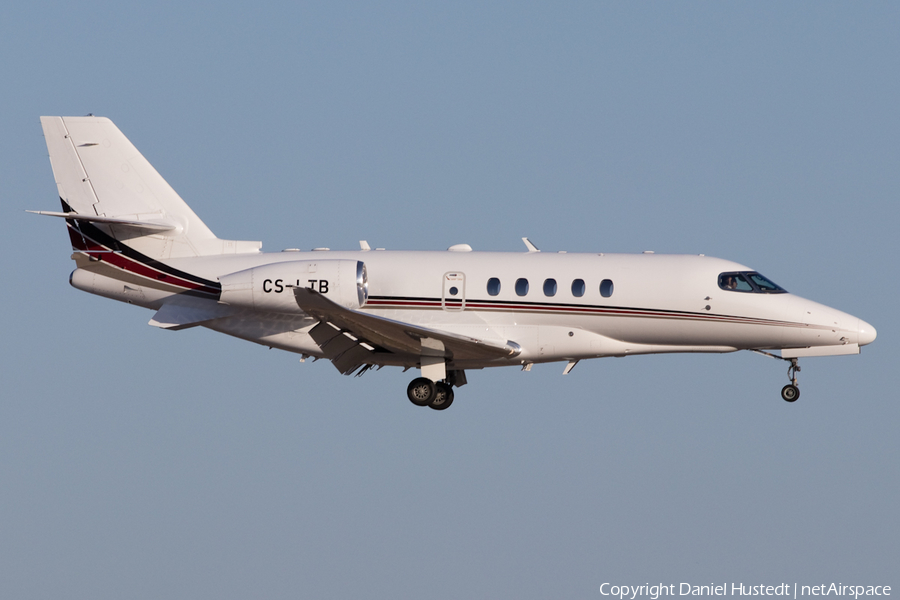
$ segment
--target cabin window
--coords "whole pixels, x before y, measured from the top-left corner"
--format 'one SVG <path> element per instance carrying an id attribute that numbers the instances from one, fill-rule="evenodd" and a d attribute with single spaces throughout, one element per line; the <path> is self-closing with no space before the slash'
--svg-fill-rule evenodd
<path id="1" fill-rule="evenodd" d="M 600 283 L 600 292 L 602 297 L 607 298 L 611 297 L 613 293 L 614 289 L 614 285 L 612 281 L 613 280 L 605 279 Z"/>
<path id="2" fill-rule="evenodd" d="M 584 280 L 580 279 L 575 279 L 572 283 L 571 289 L 573 297 L 582 297 L 584 294 L 586 289 Z"/>
<path id="3" fill-rule="evenodd" d="M 728 291 L 735 291 L 749 293 L 787 293 L 785 290 L 760 274 L 756 272 L 727 272 L 719 275 L 718 280 L 718 284 L 721 289 Z"/>
<path id="4" fill-rule="evenodd" d="M 490 296 L 496 296 L 500 293 L 501 285 L 500 280 L 495 277 L 488 279 L 487 286 L 487 291 Z"/>
<path id="5" fill-rule="evenodd" d="M 557 289 L 557 284 L 556 280 L 551 278 L 544 281 L 543 287 L 543 291 L 546 296 L 551 297 L 556 295 Z"/>
<path id="6" fill-rule="evenodd" d="M 452 287 L 450 287 L 448 291 L 450 296 L 456 296 L 458 293 L 458 288 L 454 286 Z"/>
<path id="7" fill-rule="evenodd" d="M 521 279 L 517 279 L 515 286 L 516 294 L 519 296 L 523 296 L 527 295 L 529 289 L 529 285 L 528 280 L 524 278 L 519 278 Z"/>

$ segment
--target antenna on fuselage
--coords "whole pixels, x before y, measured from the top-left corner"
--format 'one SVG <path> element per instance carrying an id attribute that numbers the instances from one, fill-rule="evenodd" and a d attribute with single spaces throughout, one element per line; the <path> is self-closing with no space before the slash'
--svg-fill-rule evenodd
<path id="1" fill-rule="evenodd" d="M 527 237 L 523 237 L 522 240 L 526 246 L 528 250 L 528 252 L 540 252 L 540 251 Z"/>

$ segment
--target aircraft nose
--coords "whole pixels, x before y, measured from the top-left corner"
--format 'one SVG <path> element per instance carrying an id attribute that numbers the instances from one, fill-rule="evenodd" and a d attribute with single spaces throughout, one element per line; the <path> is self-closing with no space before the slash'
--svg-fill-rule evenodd
<path id="1" fill-rule="evenodd" d="M 861 346 L 872 343 L 876 339 L 877 333 L 874 327 L 861 319 L 858 319 L 858 344 Z"/>

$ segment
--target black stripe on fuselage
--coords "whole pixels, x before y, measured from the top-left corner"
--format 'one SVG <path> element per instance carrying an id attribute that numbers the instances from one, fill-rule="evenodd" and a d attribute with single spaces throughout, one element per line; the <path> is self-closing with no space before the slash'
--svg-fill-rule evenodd
<path id="1" fill-rule="evenodd" d="M 470 299 L 466 298 L 464 308 L 474 310 L 482 309 L 508 312 L 549 311 L 572 314 L 589 314 L 611 316 L 686 319 L 720 322 L 727 321 L 740 323 L 761 324 L 775 326 L 806 326 L 798 323 L 751 317 L 662 309 L 618 306 L 522 301 Z M 367 306 L 382 308 L 411 309 L 433 309 L 442 307 L 442 300 L 438 298 L 386 296 L 369 296 Z M 453 308 L 461 308 L 461 301 L 446 299 L 443 305 Z"/>
<path id="2" fill-rule="evenodd" d="M 211 296 L 218 298 L 221 293 L 221 284 L 174 268 L 165 263 L 149 257 L 137 251 L 102 231 L 91 222 L 79 220 L 75 217 L 66 220 L 79 234 L 112 251 L 119 253 L 133 261 L 165 274 L 211 288 L 211 291 L 199 290 L 185 290 L 190 294 L 198 294 L 206 297 Z M 70 206 L 60 197 L 64 212 L 74 212 Z"/>

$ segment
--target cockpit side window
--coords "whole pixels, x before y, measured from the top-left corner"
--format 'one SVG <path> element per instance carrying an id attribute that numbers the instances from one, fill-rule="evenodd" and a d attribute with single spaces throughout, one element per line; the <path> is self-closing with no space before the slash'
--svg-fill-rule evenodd
<path id="1" fill-rule="evenodd" d="M 785 290 L 767 278 L 756 272 L 746 274 L 752 282 L 762 293 L 785 293 Z"/>
<path id="2" fill-rule="evenodd" d="M 746 278 L 745 280 L 743 273 L 733 272 L 731 273 L 723 273 L 719 275 L 718 284 L 721 289 L 728 291 L 750 292 L 751 293 L 755 291 L 753 287 Z"/>
<path id="3" fill-rule="evenodd" d="M 748 293 L 787 293 L 785 290 L 760 274 L 756 272 L 727 272 L 719 275 L 718 280 L 718 284 L 721 289 L 728 291 L 736 291 Z"/>

